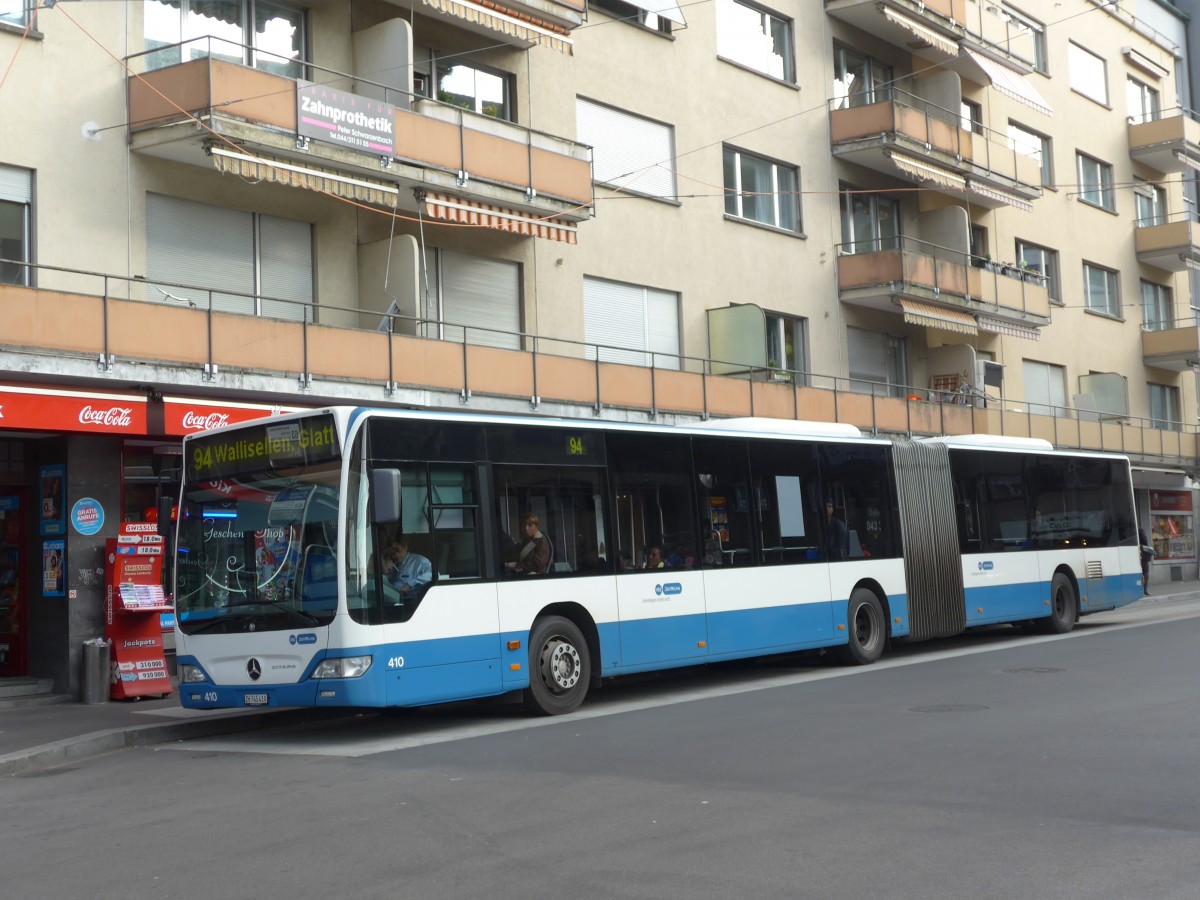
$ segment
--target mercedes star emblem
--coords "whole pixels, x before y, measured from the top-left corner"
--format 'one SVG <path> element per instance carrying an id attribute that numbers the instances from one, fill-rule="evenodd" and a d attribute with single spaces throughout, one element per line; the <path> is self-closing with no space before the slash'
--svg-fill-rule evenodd
<path id="1" fill-rule="evenodd" d="M 247 663 L 246 669 L 249 676 L 252 680 L 258 680 L 261 676 L 261 666 L 259 662 L 256 658 L 250 658 Z"/>

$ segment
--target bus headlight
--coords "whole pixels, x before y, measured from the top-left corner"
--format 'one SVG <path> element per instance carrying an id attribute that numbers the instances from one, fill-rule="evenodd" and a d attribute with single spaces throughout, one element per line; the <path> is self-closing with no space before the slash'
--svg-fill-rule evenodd
<path id="1" fill-rule="evenodd" d="M 195 683 L 208 681 L 207 675 L 199 666 L 188 664 L 181 664 L 178 668 L 178 675 L 180 683 Z"/>
<path id="2" fill-rule="evenodd" d="M 372 656 L 357 656 L 351 657 L 325 659 L 319 663 L 312 674 L 312 678 L 354 678 L 359 677 L 366 673 L 372 664 Z"/>

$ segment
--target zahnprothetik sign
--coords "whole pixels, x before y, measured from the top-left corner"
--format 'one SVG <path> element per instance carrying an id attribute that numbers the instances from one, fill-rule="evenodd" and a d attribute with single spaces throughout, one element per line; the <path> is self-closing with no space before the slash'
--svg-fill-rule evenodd
<path id="1" fill-rule="evenodd" d="M 300 81 L 297 89 L 298 111 L 298 133 L 316 140 L 332 142 L 364 151 L 391 157 L 395 151 L 395 106 L 380 101 L 321 85 Z"/>

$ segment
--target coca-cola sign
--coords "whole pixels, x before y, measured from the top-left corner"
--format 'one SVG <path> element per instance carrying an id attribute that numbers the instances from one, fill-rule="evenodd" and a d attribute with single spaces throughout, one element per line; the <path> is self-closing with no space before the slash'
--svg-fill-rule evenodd
<path id="1" fill-rule="evenodd" d="M 205 413 L 199 413 L 189 410 L 183 414 L 181 422 L 183 429 L 190 431 L 202 431 L 220 427 L 230 424 L 231 419 L 228 413 L 209 412 Z"/>
<path id="2" fill-rule="evenodd" d="M 132 423 L 132 407 L 124 407 L 96 408 L 89 404 L 81 408 L 78 415 L 79 424 L 107 427 L 129 428 Z"/>

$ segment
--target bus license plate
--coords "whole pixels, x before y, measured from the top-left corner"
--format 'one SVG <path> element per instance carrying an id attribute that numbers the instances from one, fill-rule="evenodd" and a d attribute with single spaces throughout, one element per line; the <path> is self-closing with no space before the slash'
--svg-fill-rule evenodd
<path id="1" fill-rule="evenodd" d="M 265 693 L 246 693 L 244 696 L 244 704 L 247 706 L 268 705 L 269 701 L 269 695 Z"/>

